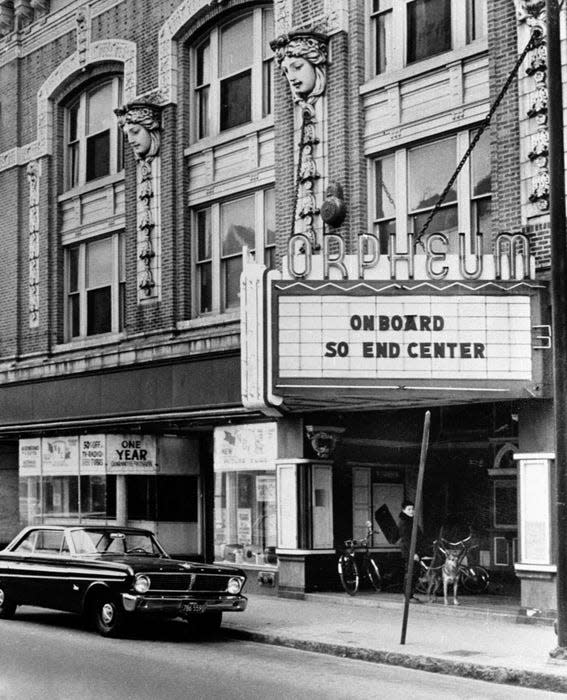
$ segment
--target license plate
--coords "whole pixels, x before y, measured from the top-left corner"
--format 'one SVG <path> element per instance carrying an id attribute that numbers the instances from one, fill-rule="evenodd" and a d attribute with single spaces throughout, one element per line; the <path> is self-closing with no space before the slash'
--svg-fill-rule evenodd
<path id="1" fill-rule="evenodd" d="M 182 612 L 186 614 L 189 613 L 203 613 L 205 608 L 204 604 L 197 602 L 190 602 L 182 604 Z"/>

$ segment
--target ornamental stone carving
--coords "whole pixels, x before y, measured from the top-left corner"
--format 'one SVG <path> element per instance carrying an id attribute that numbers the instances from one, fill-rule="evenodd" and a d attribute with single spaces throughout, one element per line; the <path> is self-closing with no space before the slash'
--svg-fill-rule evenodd
<path id="1" fill-rule="evenodd" d="M 39 185 L 41 170 L 39 161 L 31 161 L 28 165 L 26 171 L 29 189 L 28 219 L 29 223 L 28 238 L 28 272 L 29 276 L 28 315 L 30 328 L 39 327 Z"/>
<path id="2" fill-rule="evenodd" d="M 327 48 L 327 38 L 321 34 L 296 32 L 282 35 L 273 40 L 270 45 L 275 54 L 277 64 L 288 81 L 295 102 L 300 104 L 300 106 L 311 105 L 324 93 L 326 86 Z"/>
<path id="3" fill-rule="evenodd" d="M 544 0 L 514 0 L 519 21 L 526 24 L 535 40 L 534 45 L 528 56 L 528 64 L 525 72 L 533 81 L 533 96 L 531 100 L 531 105 L 527 112 L 527 116 L 535 121 L 536 130 L 531 137 L 531 149 L 528 156 L 535 171 L 532 180 L 532 189 L 529 200 L 539 211 L 543 212 L 549 209 L 549 157 L 548 108 L 547 73 L 546 24 L 546 5 Z"/>
<path id="4" fill-rule="evenodd" d="M 119 124 L 133 152 L 137 162 L 137 192 L 138 204 L 137 208 L 138 222 L 137 252 L 139 261 L 138 276 L 139 300 L 156 298 L 158 294 L 156 278 L 158 273 L 159 229 L 159 153 L 161 139 L 160 134 L 160 110 L 154 104 L 143 102 L 133 102 L 115 111 Z"/>

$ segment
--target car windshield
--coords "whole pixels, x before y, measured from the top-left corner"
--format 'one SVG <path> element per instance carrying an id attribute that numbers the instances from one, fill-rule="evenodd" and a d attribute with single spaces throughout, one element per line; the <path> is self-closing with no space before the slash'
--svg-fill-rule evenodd
<path id="1" fill-rule="evenodd" d="M 76 530 L 71 533 L 75 550 L 79 554 L 139 555 L 154 556 L 165 556 L 163 552 L 153 537 L 148 533 L 134 533 L 118 530 L 103 530 L 90 529 L 86 530 Z"/>

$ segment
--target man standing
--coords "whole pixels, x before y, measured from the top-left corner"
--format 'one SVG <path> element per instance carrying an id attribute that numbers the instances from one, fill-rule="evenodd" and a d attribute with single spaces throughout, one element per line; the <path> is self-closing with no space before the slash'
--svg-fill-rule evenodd
<path id="1" fill-rule="evenodd" d="M 404 500 L 401 506 L 401 510 L 398 523 L 400 538 L 399 540 L 404 567 L 404 591 L 407 580 L 407 576 L 409 571 L 409 559 L 411 540 L 415 511 L 415 506 L 412 500 Z M 410 596 L 410 602 L 418 603 L 421 602 L 414 594 L 414 590 L 415 584 L 419 576 L 419 566 L 420 556 L 422 549 L 422 543 L 423 535 L 421 530 L 418 526 L 412 581 Z"/>

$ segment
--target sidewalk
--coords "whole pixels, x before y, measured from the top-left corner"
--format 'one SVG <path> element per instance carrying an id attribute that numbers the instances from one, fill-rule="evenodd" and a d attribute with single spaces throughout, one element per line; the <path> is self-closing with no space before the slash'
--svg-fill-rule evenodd
<path id="1" fill-rule="evenodd" d="M 548 654 L 556 645 L 556 637 L 552 626 L 516 623 L 517 605 L 506 605 L 506 601 L 463 597 L 461 606 L 444 608 L 442 601 L 410 605 L 405 646 L 400 644 L 403 610 L 402 594 L 362 593 L 353 597 L 338 593 L 307 594 L 305 600 L 296 600 L 265 595 L 250 595 L 248 609 L 243 613 L 224 615 L 223 628 L 233 636 L 259 642 L 410 668 L 559 692 L 567 692 L 567 662 L 553 662 Z"/>

